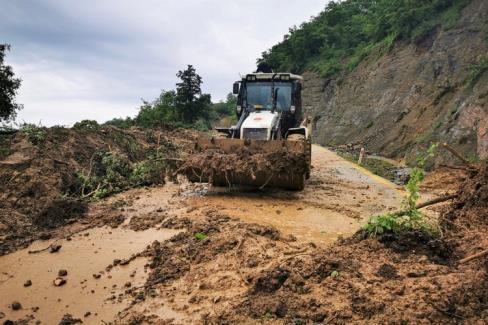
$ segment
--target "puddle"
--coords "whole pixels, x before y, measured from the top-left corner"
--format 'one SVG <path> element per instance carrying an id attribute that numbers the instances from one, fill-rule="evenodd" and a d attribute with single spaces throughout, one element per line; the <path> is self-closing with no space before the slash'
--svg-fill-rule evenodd
<path id="1" fill-rule="evenodd" d="M 302 203 L 290 204 L 290 202 L 281 201 L 274 199 L 246 197 L 242 195 L 238 197 L 213 195 L 200 199 L 194 197 L 192 206 L 211 206 L 233 217 L 236 217 L 245 222 L 256 223 L 272 226 L 277 228 L 285 234 L 292 234 L 302 241 L 308 242 L 309 241 L 328 244 L 334 242 L 340 236 L 353 234 L 362 224 L 362 220 L 347 217 L 342 213 L 335 211 L 316 207 Z"/>
<path id="2" fill-rule="evenodd" d="M 127 265 L 114 267 L 110 272 L 104 272 L 99 279 L 94 279 L 93 274 L 105 271 L 106 266 L 112 263 L 114 259 L 124 259 L 143 250 L 155 240 L 162 241 L 174 236 L 179 231 L 150 229 L 138 232 L 121 228 L 114 229 L 103 227 L 88 230 L 73 236 L 71 241 L 57 241 L 63 246 L 58 253 L 43 252 L 29 255 L 28 251 L 38 250 L 49 246 L 53 241 L 36 242 L 26 249 L 0 257 L 0 311 L 7 316 L 1 320 L 18 320 L 30 315 L 44 324 L 57 324 L 65 313 L 71 314 L 76 318 L 80 318 L 86 323 L 98 324 L 113 321 L 115 315 L 129 305 L 130 300 L 126 298 L 119 300 L 109 298 L 124 294 L 126 282 L 131 282 L 132 287 L 143 285 L 148 275 L 144 267 L 147 262 L 147 258 L 137 258 Z M 52 285 L 60 269 L 67 269 L 66 284 L 59 287 Z M 22 310 L 14 311 L 9 306 L 15 300 L 22 304 Z M 32 280 L 32 286 L 24 287 L 26 280 Z M 84 319 L 86 312 L 92 313 Z M 135 277 L 131 276 L 135 271 Z"/>

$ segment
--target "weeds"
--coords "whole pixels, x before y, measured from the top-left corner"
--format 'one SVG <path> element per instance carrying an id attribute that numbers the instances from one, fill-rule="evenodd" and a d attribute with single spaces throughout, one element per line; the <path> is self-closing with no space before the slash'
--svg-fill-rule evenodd
<path id="1" fill-rule="evenodd" d="M 479 63 L 472 65 L 470 69 L 470 74 L 468 78 L 467 77 L 467 82 L 468 86 L 473 87 L 483 74 L 488 71 L 488 57 L 485 57 L 481 59 Z"/>
<path id="2" fill-rule="evenodd" d="M 207 235 L 206 235 L 202 233 L 196 233 L 194 236 L 196 240 L 201 241 L 207 238 Z"/>
<path id="3" fill-rule="evenodd" d="M 36 145 L 42 144 L 46 139 L 47 135 L 47 133 L 46 128 L 42 127 L 43 126 L 27 123 L 21 125 L 20 128 L 22 132 L 26 135 L 27 139 L 31 144 Z"/>
<path id="4" fill-rule="evenodd" d="M 370 217 L 367 223 L 363 228 L 370 236 L 375 236 L 380 235 L 386 232 L 399 232 L 413 230 L 419 230 L 423 232 L 432 233 L 436 233 L 436 227 L 427 220 L 421 211 L 416 208 L 420 196 L 419 191 L 419 187 L 425 176 L 424 169 L 427 160 L 433 157 L 439 144 L 434 144 L 430 146 L 425 155 L 420 156 L 417 160 L 417 166 L 412 169 L 409 180 L 406 186 L 408 194 L 402 203 L 402 213 L 389 213 L 381 215 L 375 215 Z"/>
<path id="5" fill-rule="evenodd" d="M 100 131 L 101 127 L 95 120 L 83 120 L 79 122 L 78 122 L 73 125 L 73 129 L 82 132 L 88 133 L 92 133 Z"/>
<path id="6" fill-rule="evenodd" d="M 10 142 L 7 136 L 3 135 L 0 135 L 0 159 L 2 159 L 8 156 L 12 153 L 12 151 L 10 147 Z"/>

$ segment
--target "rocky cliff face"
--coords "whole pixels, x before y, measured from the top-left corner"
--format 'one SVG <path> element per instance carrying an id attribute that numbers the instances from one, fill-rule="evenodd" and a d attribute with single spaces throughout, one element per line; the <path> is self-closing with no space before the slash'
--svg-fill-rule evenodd
<path id="1" fill-rule="evenodd" d="M 488 58 L 488 0 L 473 0 L 463 11 L 462 18 L 449 30 L 436 29 L 423 38 L 410 43 L 398 43 L 386 56 L 371 55 L 354 70 L 340 80 L 326 80 L 311 72 L 304 73 L 304 104 L 306 112 L 313 118 L 314 141 L 324 145 L 357 144 L 364 145 L 368 151 L 391 157 L 410 160 L 431 141 L 446 141 L 471 158 L 488 158 Z M 446 152 L 437 159 L 454 162 Z"/>

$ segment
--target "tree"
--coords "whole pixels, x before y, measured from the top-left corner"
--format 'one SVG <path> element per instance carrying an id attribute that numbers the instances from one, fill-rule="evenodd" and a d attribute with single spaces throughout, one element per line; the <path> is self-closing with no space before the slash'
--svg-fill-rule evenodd
<path id="1" fill-rule="evenodd" d="M 192 124 L 199 119 L 203 119 L 207 120 L 209 117 L 209 111 L 211 107 L 211 99 L 209 94 L 202 94 L 201 90 L 202 78 L 197 74 L 195 69 L 192 65 L 188 65 L 186 70 L 177 72 L 177 76 L 182 81 L 176 84 L 176 107 L 180 114 L 180 120 L 183 122 Z"/>
<path id="2" fill-rule="evenodd" d="M 16 112 L 22 108 L 22 105 L 15 102 L 15 97 L 19 88 L 21 84 L 21 79 L 15 78 L 14 73 L 11 66 L 5 65 L 4 60 L 6 51 L 10 50 L 10 45 L 6 44 L 0 44 L 0 122 L 4 121 L 8 121 L 16 117 Z"/>

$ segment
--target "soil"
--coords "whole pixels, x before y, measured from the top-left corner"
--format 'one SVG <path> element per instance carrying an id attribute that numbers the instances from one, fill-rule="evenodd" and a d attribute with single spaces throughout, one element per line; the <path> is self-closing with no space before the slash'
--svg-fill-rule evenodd
<path id="1" fill-rule="evenodd" d="M 302 177 L 309 172 L 306 156 L 303 152 L 298 152 L 284 147 L 279 150 L 271 152 L 267 152 L 259 148 L 252 149 L 246 146 L 243 146 L 232 153 L 228 153 L 218 150 L 207 150 L 193 154 L 183 164 L 176 173 L 185 175 L 189 178 L 193 179 L 197 178 L 203 180 L 213 183 L 215 178 L 224 176 L 229 184 L 238 184 L 247 179 L 252 180 L 256 179 L 261 180 L 260 185 L 264 187 L 273 175 L 297 175 Z"/>
<path id="2" fill-rule="evenodd" d="M 361 229 L 368 215 L 397 209 L 403 195 L 397 186 L 342 159 L 326 149 L 313 146 L 312 174 L 304 191 L 296 192 L 267 189 L 261 191 L 242 189 L 213 188 L 206 185 L 188 183 L 183 179 L 156 187 L 134 189 L 95 203 L 86 203 L 84 210 L 72 209 L 67 218 L 57 221 L 54 213 L 44 215 L 55 220 L 42 227 L 27 219 L 18 218 L 19 231 L 4 230 L 10 239 L 1 243 L 6 255 L 0 257 L 0 321 L 34 322 L 71 324 L 75 322 L 130 324 L 251 324 L 258 323 L 283 324 L 332 323 L 409 323 L 464 324 L 485 323 L 488 319 L 486 304 L 488 288 L 486 256 L 459 264 L 460 259 L 488 248 L 488 167 L 481 165 L 478 172 L 469 174 L 457 190 L 453 180 L 447 192 L 457 192 L 458 198 L 433 215 L 441 221 L 442 237 L 416 232 L 397 234 L 387 233 L 377 238 L 370 238 Z M 52 284 L 61 269 L 69 271 L 60 278 L 67 282 L 58 288 Z M 22 238 L 22 231 L 29 228 L 41 229 Z M 13 311 L 9 306 L 14 301 L 20 302 L 22 309 Z M 23 211 L 14 209 L 10 205 L 9 210 L 21 215 Z M 429 185 L 434 189 L 436 177 L 432 177 Z M 52 254 L 50 247 L 60 247 Z M 29 279 L 31 286 L 23 286 Z"/>
<path id="3" fill-rule="evenodd" d="M 157 151 L 162 152 L 169 158 L 178 158 L 181 153 L 189 150 L 196 136 L 195 132 L 164 127 L 155 130 L 147 131 L 137 129 L 123 130 L 114 127 L 106 126 L 98 130 L 83 130 L 58 127 L 42 129 L 46 138 L 41 142 L 31 143 L 28 135 L 19 131 L 8 138 L 10 155 L 0 160 L 0 238 L 2 242 L 0 249 L 0 255 L 7 253 L 19 246 L 24 247 L 34 240 L 47 235 L 55 228 L 82 218 L 88 210 L 87 201 L 81 199 L 80 183 L 77 174 L 82 173 L 94 175 L 101 172 L 101 153 L 111 151 L 125 157 L 131 162 L 138 162 Z"/>

